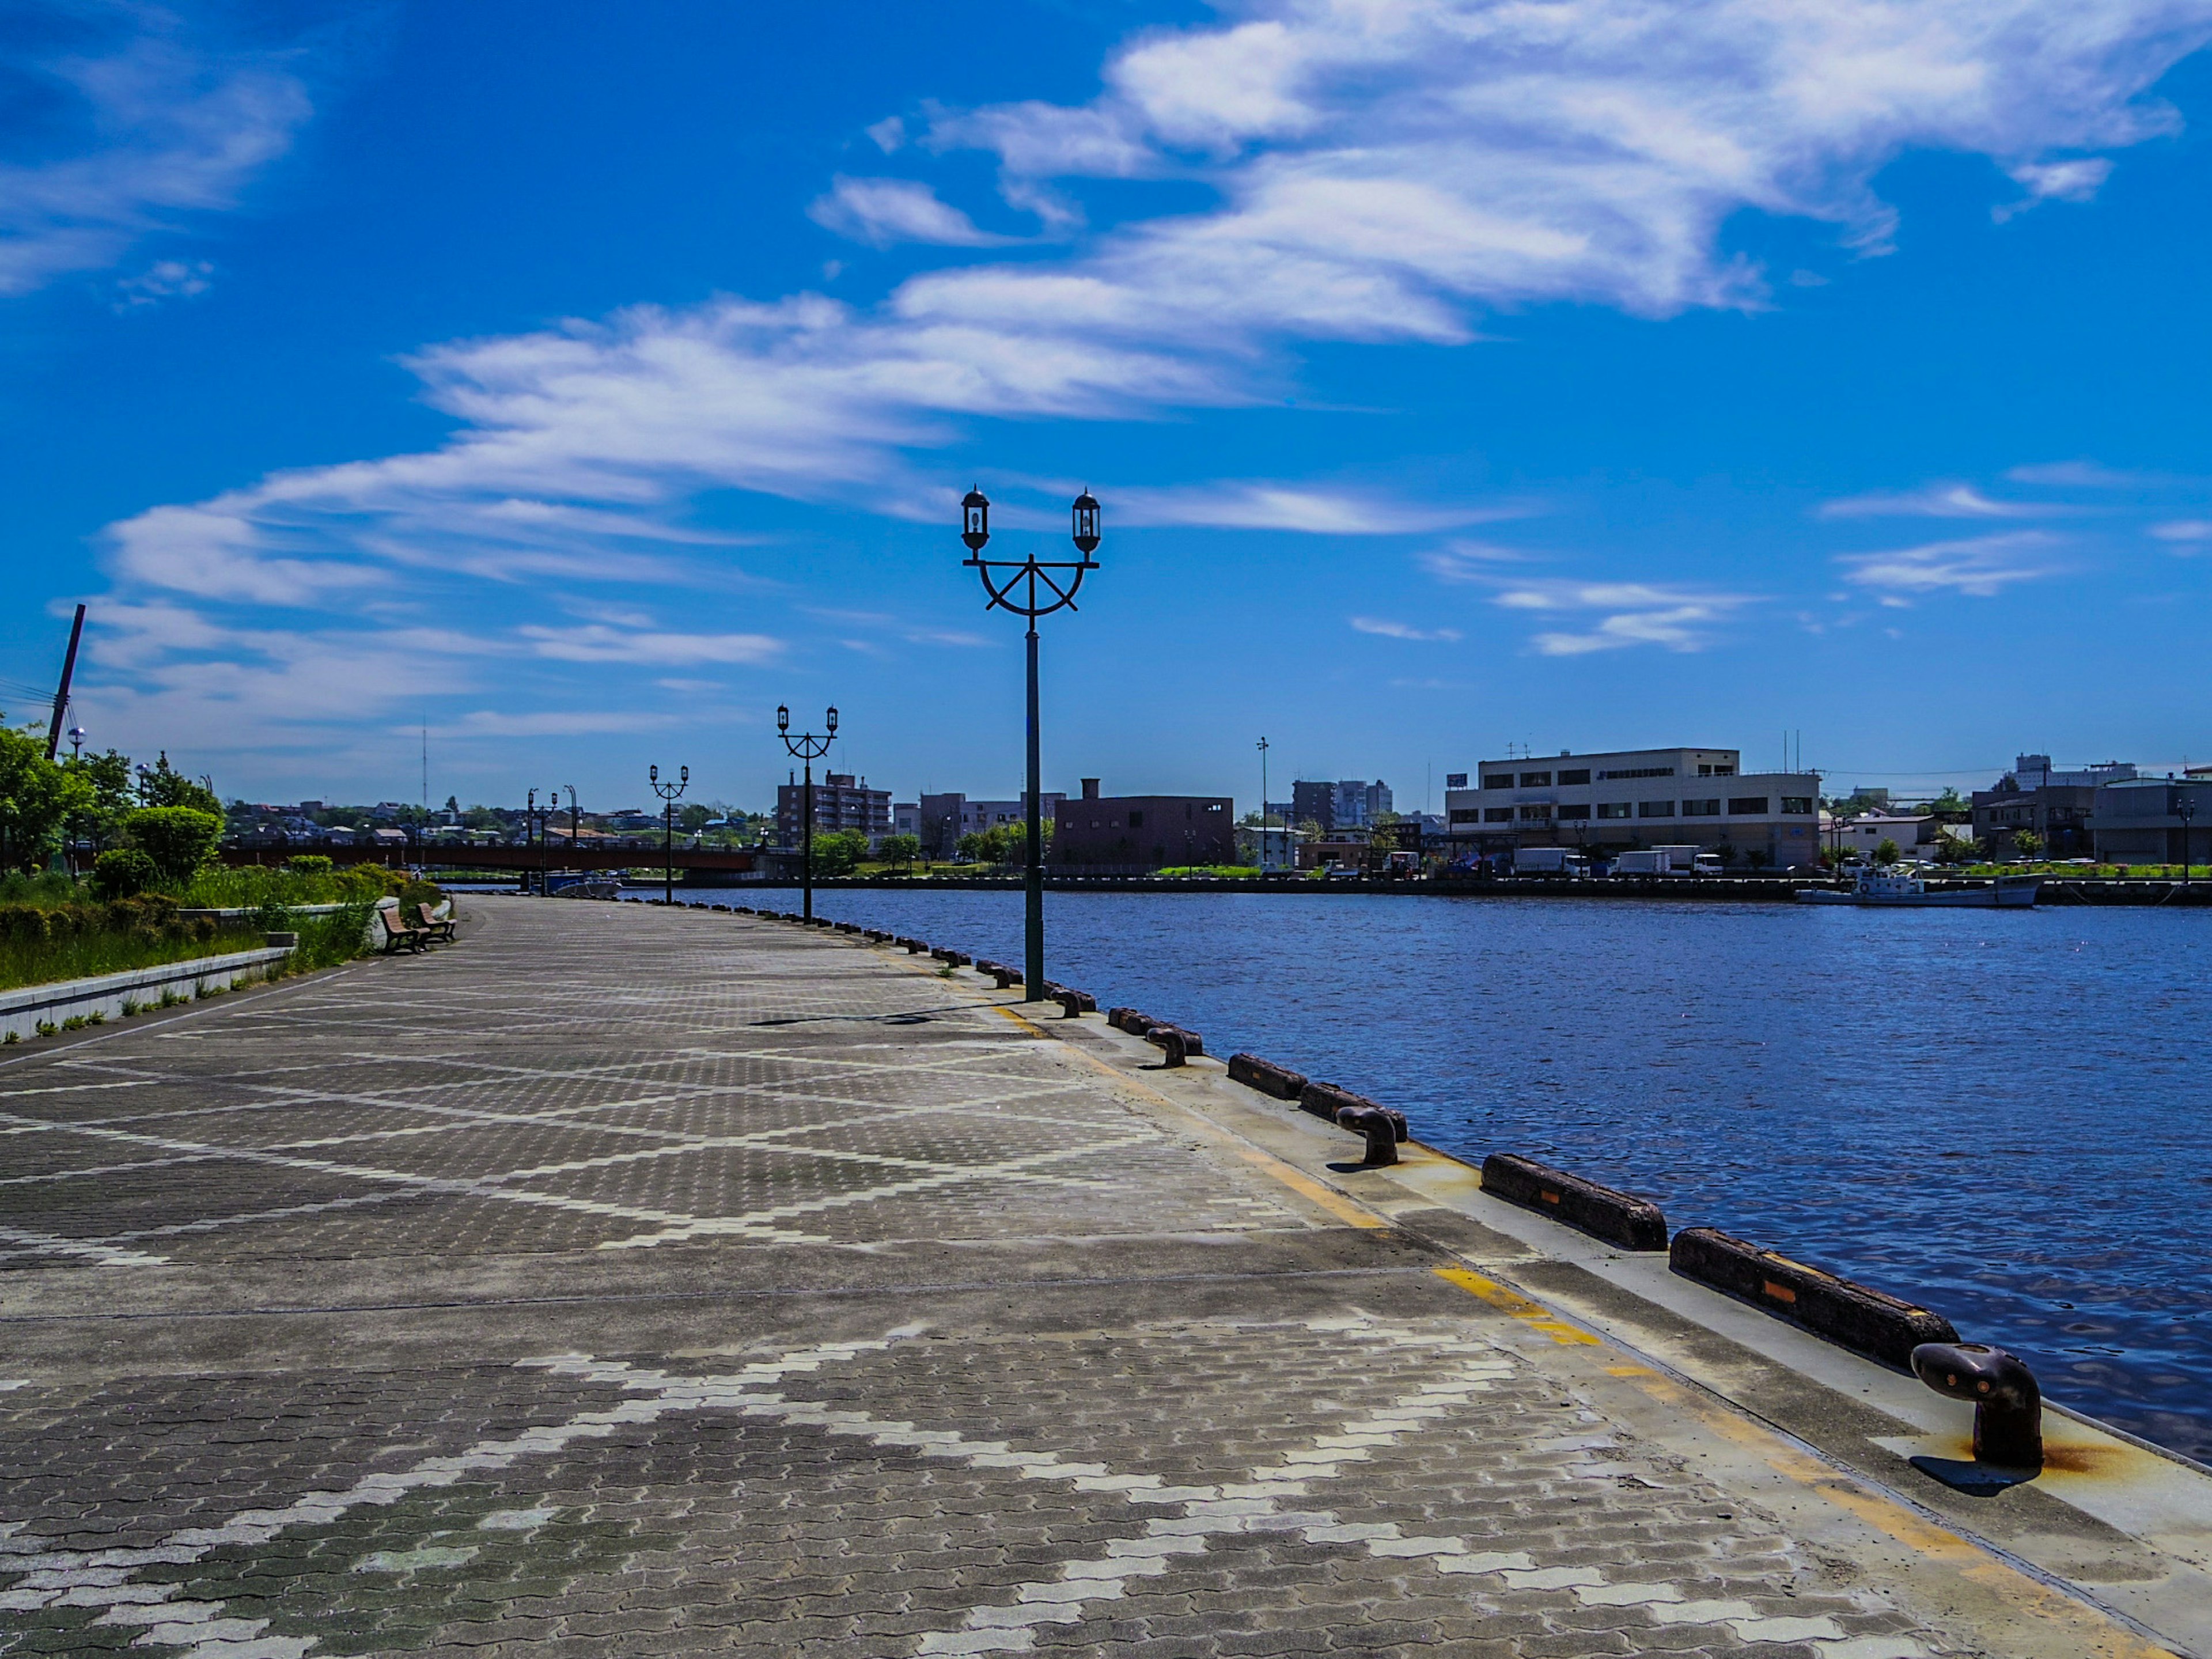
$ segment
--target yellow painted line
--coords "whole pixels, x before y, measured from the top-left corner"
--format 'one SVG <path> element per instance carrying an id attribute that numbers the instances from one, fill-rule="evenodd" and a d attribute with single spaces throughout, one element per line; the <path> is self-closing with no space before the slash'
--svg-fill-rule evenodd
<path id="1" fill-rule="evenodd" d="M 1607 1368 L 1609 1374 L 1626 1380 L 1660 1403 L 1693 1415 L 1721 1437 L 1752 1452 L 1778 1474 L 1810 1490 L 1866 1525 L 1928 1560 L 1996 1592 L 2032 1616 L 2061 1626 L 2094 1659 L 2177 1659 L 2172 1650 L 2144 1639 L 2094 1607 L 2055 1590 L 1903 1503 L 1860 1485 L 1845 1472 L 1792 1445 L 1765 1425 L 1720 1407 L 1647 1367 L 1628 1364 Z"/>
<path id="2" fill-rule="evenodd" d="M 1264 1150 L 1241 1140 L 1228 1138 L 1219 1127 L 1093 1054 L 1071 1046 L 1066 1050 L 1125 1086 L 1131 1088 L 1157 1103 L 1195 1118 L 1218 1136 L 1222 1136 L 1237 1156 L 1352 1227 L 1375 1230 L 1392 1227 L 1389 1219 Z M 1008 1005 L 997 1004 L 996 1011 L 1042 1036 L 1050 1033 Z"/>
<path id="3" fill-rule="evenodd" d="M 1438 1267 L 1432 1270 L 1439 1277 L 1528 1325 L 1562 1346 L 1599 1346 L 1599 1338 L 1563 1320 L 1547 1308 L 1492 1279 L 1463 1267 Z"/>

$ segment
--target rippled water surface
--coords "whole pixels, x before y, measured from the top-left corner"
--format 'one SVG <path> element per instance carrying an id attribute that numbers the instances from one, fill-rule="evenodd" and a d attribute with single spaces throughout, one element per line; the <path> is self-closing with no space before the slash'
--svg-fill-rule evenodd
<path id="1" fill-rule="evenodd" d="M 1528 899 L 1054 893 L 1047 896 L 1052 976 L 1201 1030 L 1212 1054 L 1249 1049 L 1403 1108 L 1422 1139 L 1471 1159 L 1496 1149 L 1523 1152 L 1659 1200 L 1674 1226 L 1711 1224 L 1942 1310 L 1969 1338 L 1996 1340 L 2027 1356 L 2052 1397 L 2198 1458 L 2212 1461 L 2211 1140 L 2200 1059 L 2212 1034 L 2212 915 L 2153 909 L 1877 912 L 1821 908 Z M 817 913 L 1019 963 L 1018 893 L 843 890 L 820 896 Z"/>

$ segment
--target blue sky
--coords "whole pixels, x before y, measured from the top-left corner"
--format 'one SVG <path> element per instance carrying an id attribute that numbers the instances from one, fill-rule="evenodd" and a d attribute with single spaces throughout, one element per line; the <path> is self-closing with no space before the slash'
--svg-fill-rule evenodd
<path id="1" fill-rule="evenodd" d="M 1256 738 L 1268 737 L 1272 776 L 1383 776 L 1405 805 L 1503 748 L 1728 744 L 1778 763 L 1785 728 L 1839 783 L 1983 781 L 2022 749 L 2167 766 L 2211 756 L 2197 656 L 2212 544 L 2206 283 L 2212 2 L 1553 3 L 524 5 L 25 6 L 0 23 L 0 469 L 8 495 L 0 684 L 10 722 L 40 717 L 75 601 L 93 611 L 74 715 L 98 745 L 157 749 L 248 799 L 415 799 L 427 725 L 431 796 L 494 800 L 573 781 L 591 806 L 635 804 L 647 763 L 688 763 L 706 798 L 757 805 L 785 772 L 773 709 L 841 708 L 839 761 L 895 789 L 1012 793 L 1020 763 L 1020 636 L 959 566 L 956 501 L 975 481 L 993 495 L 1000 546 L 1065 545 L 1066 500 L 1086 484 L 1104 501 L 1105 546 L 1080 613 L 1045 624 L 1047 787 L 1257 793 Z"/>

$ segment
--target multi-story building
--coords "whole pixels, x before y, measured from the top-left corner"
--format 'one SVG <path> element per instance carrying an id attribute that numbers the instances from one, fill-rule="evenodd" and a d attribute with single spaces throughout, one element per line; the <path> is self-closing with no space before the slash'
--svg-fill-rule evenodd
<path id="1" fill-rule="evenodd" d="M 1817 863 L 1819 776 L 1810 773 L 1742 773 L 1737 749 L 1667 748 L 1485 762 L 1464 787 L 1445 790 L 1447 837 L 1469 851 L 1488 854 L 1528 846 L 1565 846 L 1605 850 L 1663 845 L 1693 845 L 1716 853 L 1726 848 L 1755 864 L 1783 869 Z"/>
<path id="2" fill-rule="evenodd" d="M 1128 869 L 1233 863 L 1237 856 L 1237 835 L 1231 798 L 1166 796 L 1102 797 L 1097 779 L 1083 779 L 1079 799 L 1059 798 L 1050 857 L 1054 865 Z"/>
<path id="3" fill-rule="evenodd" d="M 914 810 L 916 828 L 908 832 L 919 836 L 927 857 L 948 859 L 955 855 L 960 838 L 1001 825 L 1026 823 L 1027 793 L 1012 799 L 971 800 L 961 793 L 922 793 Z M 1042 816 L 1049 818 L 1066 797 L 1064 792 L 1043 792 L 1040 796 Z"/>
<path id="4" fill-rule="evenodd" d="M 2137 777 L 2115 781 L 2098 787 L 2090 826 L 2097 859 L 2116 864 L 2201 862 L 2212 845 L 2212 778 L 2145 779 Z"/>
<path id="5" fill-rule="evenodd" d="M 866 835 L 872 849 L 891 831 L 890 792 L 867 787 L 865 781 L 849 774 L 828 773 L 813 784 L 813 830 L 817 836 L 856 830 Z M 776 817 L 779 842 L 787 848 L 800 846 L 804 833 L 807 787 L 795 780 L 778 788 Z"/>
<path id="6" fill-rule="evenodd" d="M 1368 827 L 1393 810 L 1393 793 L 1380 779 L 1370 782 L 1355 779 L 1335 781 L 1294 781 L 1290 807 L 1294 822 L 1316 823 L 1326 832 Z"/>
<path id="7" fill-rule="evenodd" d="M 1998 857 L 2012 856 L 2016 851 L 2015 837 L 2023 831 L 2033 831 L 2042 842 L 2041 856 L 2057 858 L 2087 856 L 2093 851 L 2090 823 L 2100 786 L 2135 779 L 2137 771 L 2132 764 L 2112 762 L 2068 771 L 2054 770 L 2048 755 L 2018 755 L 2014 769 L 1989 790 L 1972 793 L 1972 830 L 1976 839 L 1990 845 Z"/>

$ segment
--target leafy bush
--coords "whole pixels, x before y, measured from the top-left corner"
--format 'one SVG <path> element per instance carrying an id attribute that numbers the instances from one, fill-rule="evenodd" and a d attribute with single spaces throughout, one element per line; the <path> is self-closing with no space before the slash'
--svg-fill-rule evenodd
<path id="1" fill-rule="evenodd" d="M 287 859 L 284 867 L 294 874 L 305 876 L 330 874 L 335 867 L 332 860 L 325 854 L 296 854 Z"/>
<path id="2" fill-rule="evenodd" d="M 151 856 L 136 848 L 111 849 L 98 854 L 89 882 L 96 896 L 106 900 L 128 897 L 143 892 L 159 879 L 160 872 Z"/>
<path id="3" fill-rule="evenodd" d="M 843 876 L 851 873 L 868 854 L 867 838 L 862 831 L 848 830 L 817 835 L 812 842 L 814 874 L 817 877 Z"/>
<path id="4" fill-rule="evenodd" d="M 124 826 L 131 842 L 152 860 L 163 881 L 181 886 L 191 881 L 195 873 L 211 862 L 224 827 L 221 816 L 185 806 L 148 807 L 129 814 Z"/>

